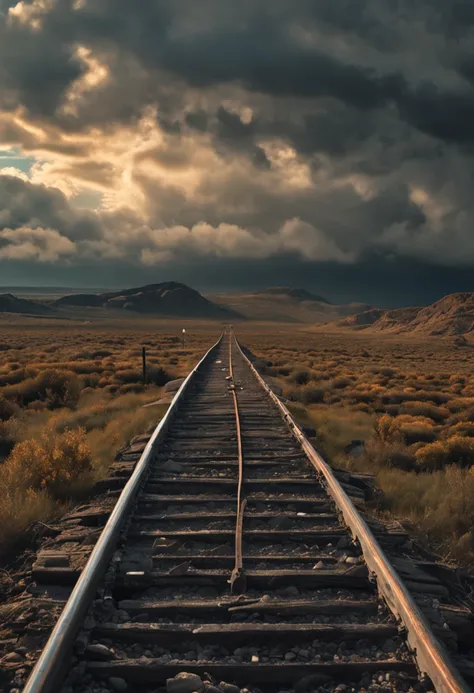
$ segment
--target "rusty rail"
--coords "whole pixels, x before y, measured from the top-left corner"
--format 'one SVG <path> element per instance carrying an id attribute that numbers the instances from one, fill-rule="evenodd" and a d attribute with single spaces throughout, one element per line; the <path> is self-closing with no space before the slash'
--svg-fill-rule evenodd
<path id="1" fill-rule="evenodd" d="M 236 391 L 236 386 L 234 378 L 232 360 L 232 351 L 233 331 L 229 332 L 229 373 L 231 377 L 231 390 L 233 399 L 236 423 L 236 430 L 238 450 L 238 478 L 235 541 L 235 564 L 230 579 L 231 593 L 236 594 L 243 594 L 246 590 L 246 580 L 243 567 L 242 548 L 243 522 L 244 513 L 246 505 L 246 499 L 242 498 L 243 494 L 243 452 L 241 430 L 238 401 Z"/>
<path id="2" fill-rule="evenodd" d="M 416 661 L 421 674 L 429 677 L 438 693 L 469 693 L 471 690 L 453 664 L 447 651 L 433 633 L 428 622 L 408 591 L 403 582 L 369 528 L 336 478 L 330 466 L 314 448 L 308 440 L 285 406 L 274 393 L 243 352 L 233 332 L 231 337 L 260 384 L 275 403 L 287 425 L 317 472 L 323 476 L 329 493 L 333 498 L 353 536 L 359 541 L 367 566 L 375 577 L 380 595 L 384 598 L 389 608 L 405 628 L 408 643 L 415 655 Z"/>

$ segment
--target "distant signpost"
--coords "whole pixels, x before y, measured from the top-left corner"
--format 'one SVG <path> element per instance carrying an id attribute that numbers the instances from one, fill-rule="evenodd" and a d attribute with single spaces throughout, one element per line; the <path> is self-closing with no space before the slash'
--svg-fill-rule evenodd
<path id="1" fill-rule="evenodd" d="M 146 386 L 147 382 L 147 365 L 146 352 L 146 348 L 144 345 L 142 348 L 142 364 L 143 378 L 143 382 Z"/>

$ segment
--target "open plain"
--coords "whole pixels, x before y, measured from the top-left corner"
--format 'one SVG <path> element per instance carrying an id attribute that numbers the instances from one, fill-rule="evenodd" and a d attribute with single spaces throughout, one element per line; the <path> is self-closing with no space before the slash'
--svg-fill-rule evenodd
<path id="1" fill-rule="evenodd" d="M 328 331 L 330 326 L 309 327 L 282 323 L 242 322 L 235 328 L 241 341 L 260 359 L 259 368 L 282 393 L 297 420 L 315 430 L 315 446 L 333 465 L 375 475 L 379 492 L 372 511 L 398 518 L 447 558 L 467 565 L 474 560 L 474 368 L 474 346 L 456 346 L 453 338 Z M 142 406 L 160 400 L 166 382 L 185 375 L 217 337 L 224 325 L 213 321 L 166 320 L 144 317 L 111 318 L 92 321 L 39 319 L 5 315 L 1 317 L 0 384 L 0 449 L 3 471 L 0 481 L 4 502 L 0 511 L 0 550 L 5 551 L 25 539 L 25 532 L 36 520 L 46 522 L 73 499 L 83 498 L 106 471 L 118 449 L 134 436 L 158 421 L 167 405 Z M 143 384 L 141 347 L 147 348 L 148 368 L 147 384 Z M 344 451 L 353 440 L 364 441 L 355 455 Z M 183 348 L 182 329 L 186 330 Z"/>

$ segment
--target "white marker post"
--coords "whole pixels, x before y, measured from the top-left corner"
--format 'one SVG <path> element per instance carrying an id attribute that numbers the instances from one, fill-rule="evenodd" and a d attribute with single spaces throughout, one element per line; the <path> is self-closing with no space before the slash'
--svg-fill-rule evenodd
<path id="1" fill-rule="evenodd" d="M 182 331 L 183 349 L 185 346 L 185 337 L 186 331 L 184 327 Z"/>

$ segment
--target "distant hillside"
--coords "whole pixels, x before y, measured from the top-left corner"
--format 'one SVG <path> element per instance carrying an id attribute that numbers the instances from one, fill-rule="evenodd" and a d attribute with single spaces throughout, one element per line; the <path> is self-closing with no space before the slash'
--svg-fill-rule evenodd
<path id="1" fill-rule="evenodd" d="M 304 289 L 281 286 L 274 287 L 270 287 L 260 290 L 256 293 L 263 296 L 281 296 L 290 298 L 300 302 L 305 301 L 314 301 L 330 305 L 330 301 L 321 296 L 313 294 Z"/>
<path id="2" fill-rule="evenodd" d="M 60 307 L 100 307 L 126 310 L 142 314 L 148 314 L 165 315 L 171 317 L 204 318 L 211 319 L 237 319 L 241 317 L 237 312 L 217 304 L 205 298 L 197 291 L 183 284 L 175 282 L 165 282 L 141 287 L 99 294 L 80 294 L 65 296 L 57 300 L 54 304 Z"/>
<path id="3" fill-rule="evenodd" d="M 373 328 L 375 330 L 394 329 L 403 327 L 411 322 L 418 312 L 420 308 L 402 308 L 389 310 L 379 309 L 373 309 L 352 315 L 342 320 L 338 321 L 339 326 L 357 329 Z"/>
<path id="4" fill-rule="evenodd" d="M 350 314 L 360 312 L 372 307 L 364 304 L 333 305 L 326 299 L 320 296 L 314 295 L 304 289 L 285 287 L 271 287 L 266 289 L 251 292 L 218 294 L 208 296 L 215 302 L 229 307 L 250 319 L 269 321 L 304 323 L 310 324 L 331 322 Z"/>
<path id="5" fill-rule="evenodd" d="M 420 332 L 435 335 L 457 335 L 469 333 L 474 331 L 474 292 L 465 292 L 448 295 L 429 306 L 384 310 L 377 309 L 359 313 L 337 322 L 338 327 L 346 327 L 354 329 L 367 329 L 371 331 L 390 331 L 396 333 Z"/>
<path id="6" fill-rule="evenodd" d="M 105 304 L 100 294 L 72 294 L 61 297 L 54 302 L 58 306 L 69 306 L 92 307 L 101 307 Z"/>
<path id="7" fill-rule="evenodd" d="M 7 294 L 0 294 L 0 313 L 7 313 L 46 316 L 55 314 L 53 310 L 44 304 L 34 301 L 18 298 L 8 292 Z"/>

